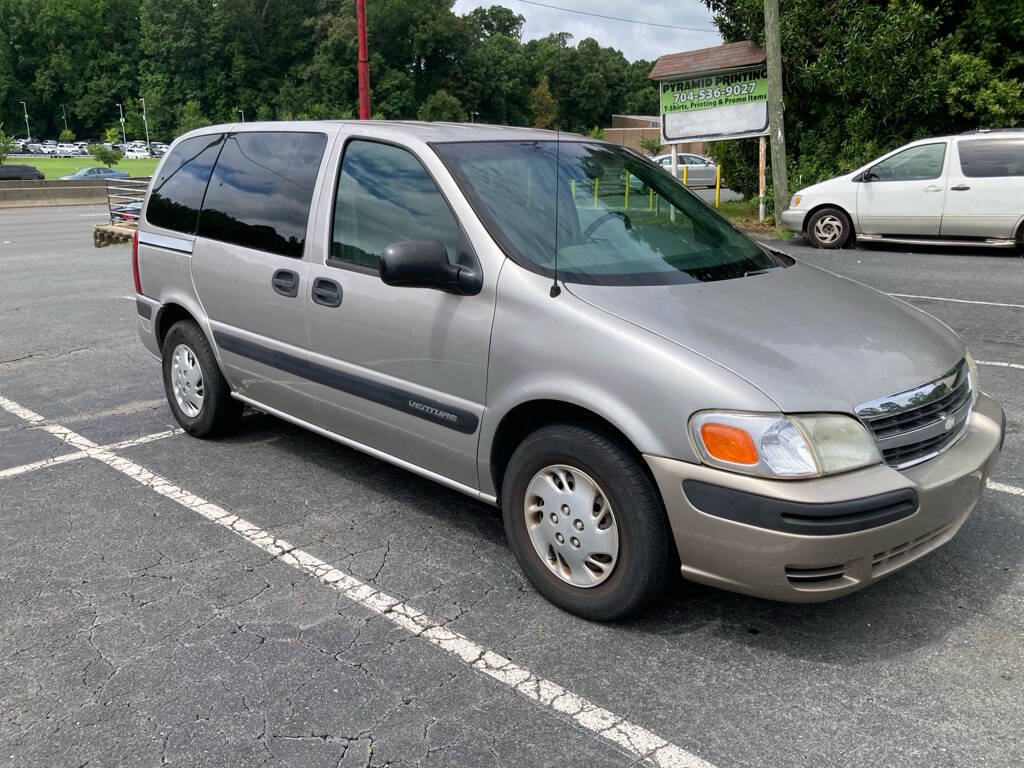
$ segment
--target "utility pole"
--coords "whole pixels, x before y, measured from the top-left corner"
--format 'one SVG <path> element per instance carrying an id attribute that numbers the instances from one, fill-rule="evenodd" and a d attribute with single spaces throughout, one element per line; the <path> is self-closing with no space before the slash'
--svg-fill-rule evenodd
<path id="1" fill-rule="evenodd" d="M 356 0 L 357 29 L 358 33 L 358 57 L 357 61 L 359 102 L 359 119 L 364 120 L 370 119 L 369 77 L 366 26 L 365 6 L 366 0 Z"/>
<path id="2" fill-rule="evenodd" d="M 240 114 L 241 118 L 241 122 L 244 123 L 245 122 L 244 109 L 239 108 L 238 111 Z"/>
<path id="3" fill-rule="evenodd" d="M 151 154 L 150 136 L 149 136 L 147 115 L 145 101 L 144 97 L 140 97 L 140 101 L 142 105 L 142 114 L 144 123 L 146 140 L 147 147 L 147 151 Z"/>
<path id="4" fill-rule="evenodd" d="M 67 122 L 65 105 L 62 103 L 62 114 L 65 132 L 69 131 Z"/>
<path id="5" fill-rule="evenodd" d="M 122 104 L 118 103 L 117 105 L 119 109 L 121 130 L 122 134 L 122 140 L 123 146 L 127 144 L 125 129 L 125 117 L 124 119 Z"/>
<path id="6" fill-rule="evenodd" d="M 788 208 L 789 201 L 785 141 L 783 118 L 782 66 L 780 32 L 779 5 L 778 0 L 764 0 L 765 44 L 767 63 L 768 87 L 767 96 L 769 119 L 771 162 L 772 166 L 776 230 L 782 232 L 781 213 Z"/>
<path id="7" fill-rule="evenodd" d="M 31 140 L 31 135 L 29 125 L 29 118 L 28 118 L 26 102 L 24 101 L 19 102 L 23 107 L 24 117 L 26 128 L 26 140 L 29 141 Z"/>

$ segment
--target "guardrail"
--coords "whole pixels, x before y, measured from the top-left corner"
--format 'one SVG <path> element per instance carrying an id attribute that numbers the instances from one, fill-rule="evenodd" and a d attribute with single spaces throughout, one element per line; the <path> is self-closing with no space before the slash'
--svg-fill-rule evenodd
<path id="1" fill-rule="evenodd" d="M 133 228 L 137 227 L 142 205 L 149 183 L 149 178 L 143 179 L 110 179 L 106 181 L 106 200 L 111 224 Z"/>
<path id="2" fill-rule="evenodd" d="M 18 180 L 0 181 L 0 209 L 21 207 L 107 204 L 106 180 L 78 179 L 76 180 Z M 142 185 L 148 184 L 148 179 L 141 179 Z"/>

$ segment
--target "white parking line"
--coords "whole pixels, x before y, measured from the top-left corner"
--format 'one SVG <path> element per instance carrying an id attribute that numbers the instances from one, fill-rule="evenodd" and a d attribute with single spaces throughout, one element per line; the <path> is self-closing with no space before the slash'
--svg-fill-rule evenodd
<path id="1" fill-rule="evenodd" d="M 59 425 L 49 423 L 40 415 L 0 395 L 0 407 L 28 422 L 36 425 L 78 449 L 82 455 L 98 460 L 144 486 L 240 536 L 282 562 L 304 572 L 374 613 L 463 661 L 472 668 L 535 702 L 547 711 L 561 715 L 613 744 L 631 756 L 661 768 L 715 768 L 710 763 L 547 679 L 540 678 L 529 670 L 447 628 L 439 621 L 274 536 L 253 524 L 173 484 L 142 466 L 114 454 L 109 447 L 103 447 Z"/>
<path id="2" fill-rule="evenodd" d="M 986 486 L 988 489 L 1017 496 L 1024 497 L 1024 488 L 988 480 Z"/>
<path id="3" fill-rule="evenodd" d="M 91 457 L 91 452 L 83 450 L 11 468 L 0 470 L 0 479 L 12 477 L 48 467 L 58 465 L 85 458 Z M 103 446 L 104 450 L 117 450 L 145 444 L 184 433 L 182 429 L 173 429 Z"/>
<path id="4" fill-rule="evenodd" d="M 976 361 L 977 365 L 999 367 L 1024 370 L 1024 364 L 994 361 Z"/>
<path id="5" fill-rule="evenodd" d="M 889 295 L 897 298 L 927 300 L 967 304 L 1014 308 L 1024 309 L 1024 304 L 1020 304 L 974 300 L 969 300 L 953 298 L 918 295 L 895 293 L 890 293 Z"/>

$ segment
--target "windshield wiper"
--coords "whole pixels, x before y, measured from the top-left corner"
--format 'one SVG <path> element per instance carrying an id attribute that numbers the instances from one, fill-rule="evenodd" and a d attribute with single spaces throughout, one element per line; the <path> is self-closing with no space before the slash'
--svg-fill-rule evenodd
<path id="1" fill-rule="evenodd" d="M 781 268 L 781 265 L 777 266 L 773 266 L 760 269 L 746 271 L 743 276 L 746 277 L 758 275 L 767 273 L 775 270 Z"/>

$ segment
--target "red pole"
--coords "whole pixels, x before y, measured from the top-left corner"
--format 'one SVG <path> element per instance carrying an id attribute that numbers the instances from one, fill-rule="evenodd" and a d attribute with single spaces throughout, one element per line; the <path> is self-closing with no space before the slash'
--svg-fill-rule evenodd
<path id="1" fill-rule="evenodd" d="M 369 77 L 368 64 L 365 7 L 366 0 L 356 0 L 356 9 L 358 33 L 358 77 L 359 99 L 359 118 L 363 120 L 370 119 Z"/>

